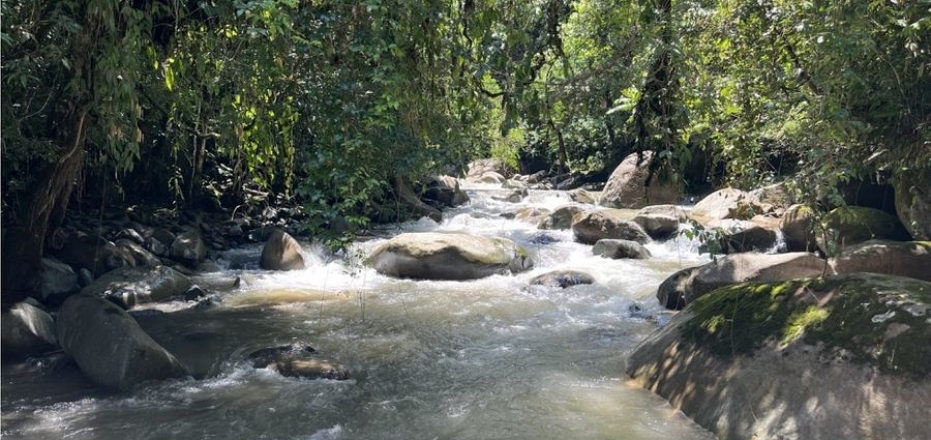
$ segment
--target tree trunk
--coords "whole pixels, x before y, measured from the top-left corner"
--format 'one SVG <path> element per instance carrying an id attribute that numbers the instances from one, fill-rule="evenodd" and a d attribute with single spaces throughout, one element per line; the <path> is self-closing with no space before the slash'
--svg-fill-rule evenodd
<path id="1" fill-rule="evenodd" d="M 57 161 L 47 166 L 34 191 L 30 194 L 22 224 L 9 230 L 3 238 L 2 261 L 2 305 L 6 307 L 24 299 L 37 288 L 38 276 L 46 238 L 61 226 L 72 193 L 83 162 L 87 112 L 82 109 L 72 116 L 70 138 L 63 140 L 67 149 Z"/>

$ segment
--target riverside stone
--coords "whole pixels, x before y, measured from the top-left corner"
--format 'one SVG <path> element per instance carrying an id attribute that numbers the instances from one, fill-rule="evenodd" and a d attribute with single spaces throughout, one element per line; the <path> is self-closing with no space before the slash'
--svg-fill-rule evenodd
<path id="1" fill-rule="evenodd" d="M 401 278 L 463 280 L 480 278 L 496 274 L 514 273 L 532 268 L 532 261 L 523 249 L 509 239 L 497 237 L 484 237 L 461 233 L 449 233 L 429 232 L 427 233 L 407 233 L 398 235 L 376 249 L 368 259 L 369 264 L 381 274 Z"/>

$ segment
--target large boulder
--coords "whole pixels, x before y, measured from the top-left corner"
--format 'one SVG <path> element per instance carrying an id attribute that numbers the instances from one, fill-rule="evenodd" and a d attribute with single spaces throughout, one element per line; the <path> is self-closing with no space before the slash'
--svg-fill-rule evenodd
<path id="1" fill-rule="evenodd" d="M 499 160 L 494 158 L 485 158 L 483 159 L 479 159 L 469 163 L 467 176 L 471 179 L 476 180 L 480 177 L 489 173 L 495 173 L 501 175 L 502 177 L 511 175 L 509 167 Z"/>
<path id="2" fill-rule="evenodd" d="M 281 230 L 275 230 L 270 236 L 263 248 L 260 260 L 260 268 L 268 270 L 280 270 L 284 271 L 293 270 L 300 270 L 305 268 L 305 263 L 303 257 L 300 252 L 300 245 L 292 236 Z"/>
<path id="3" fill-rule="evenodd" d="M 171 245 L 170 252 L 170 257 L 184 264 L 189 267 L 194 268 L 206 259 L 207 251 L 203 240 L 199 232 L 195 228 L 191 228 L 176 236 Z"/>
<path id="4" fill-rule="evenodd" d="M 797 204 L 789 207 L 784 213 L 779 222 L 779 229 L 783 235 L 788 252 L 810 252 L 816 250 L 816 243 L 814 230 L 816 223 L 816 215 L 814 209 L 807 205 Z"/>
<path id="5" fill-rule="evenodd" d="M 637 209 L 648 205 L 673 204 L 678 202 L 682 193 L 680 185 L 669 182 L 662 182 L 659 175 L 654 175 L 648 187 L 647 182 L 649 175 L 649 164 L 653 157 L 653 151 L 647 151 L 642 154 L 642 159 L 636 154 L 629 155 L 619 164 L 609 178 L 600 198 L 599 205 L 611 208 L 628 208 Z"/>
<path id="6" fill-rule="evenodd" d="M 893 180 L 895 191 L 895 203 L 896 211 L 901 222 L 914 238 L 918 240 L 931 240 L 931 166 L 898 173 Z"/>
<path id="7" fill-rule="evenodd" d="M 432 201 L 441 206 L 445 206 L 452 207 L 461 205 L 470 201 L 469 197 L 460 187 L 459 182 L 455 177 L 442 175 L 444 176 L 432 176 L 427 179 L 422 190 L 422 198 L 426 201 Z"/>
<path id="8" fill-rule="evenodd" d="M 515 273 L 532 268 L 532 261 L 523 249 L 509 239 L 497 237 L 485 237 L 459 233 L 426 232 L 400 234 L 377 248 L 368 259 L 369 264 L 379 273 L 394 277 L 418 279 L 465 280 L 481 278 L 495 274 Z"/>
<path id="9" fill-rule="evenodd" d="M 503 217 L 510 218 L 532 224 L 538 224 L 541 220 L 549 215 L 551 211 L 545 208 L 537 207 L 525 207 L 512 211 L 501 214 Z"/>
<path id="10" fill-rule="evenodd" d="M 82 293 L 69 297 L 61 307 L 58 317 L 58 339 L 63 350 L 73 357 L 83 373 L 94 382 L 105 387 L 124 390 L 145 381 L 184 377 L 188 371 L 175 357 L 147 335 L 129 314 L 113 303 L 97 296 Z"/>
<path id="11" fill-rule="evenodd" d="M 602 239 L 595 243 L 592 249 L 592 254 L 611 259 L 648 259 L 653 255 L 643 245 L 635 241 L 614 239 Z"/>
<path id="12" fill-rule="evenodd" d="M 536 276 L 530 281 L 530 285 L 536 285 L 555 288 L 565 288 L 577 285 L 583 285 L 592 284 L 596 281 L 590 274 L 575 270 L 556 270 Z"/>
<path id="13" fill-rule="evenodd" d="M 171 267 L 161 266 L 153 267 L 136 267 L 119 269 L 106 273 L 81 290 L 82 294 L 105 297 L 128 309 L 138 304 L 163 301 L 183 294 L 193 286 L 189 278 Z"/>
<path id="14" fill-rule="evenodd" d="M 541 219 L 537 226 L 540 229 L 553 230 L 570 229 L 572 225 L 573 219 L 576 215 L 587 210 L 583 205 L 573 204 L 558 206 L 553 212 Z"/>
<path id="15" fill-rule="evenodd" d="M 10 309 L 3 311 L 0 320 L 0 334 L 2 338 L 0 345 L 3 360 L 20 359 L 40 354 L 57 348 L 57 340 L 55 322 L 53 318 L 45 311 L 28 302 L 21 302 L 13 305 Z"/>
<path id="16" fill-rule="evenodd" d="M 747 228 L 731 232 L 725 232 L 721 237 L 721 248 L 723 253 L 762 252 L 775 248 L 777 241 L 777 232 L 758 225 L 750 224 Z"/>
<path id="17" fill-rule="evenodd" d="M 70 265 L 76 269 L 84 268 L 90 271 L 94 276 L 98 276 L 108 271 L 122 267 L 135 265 L 135 261 L 113 243 L 99 236 L 78 234 L 67 240 L 60 251 L 55 254 L 59 260 Z"/>
<path id="18" fill-rule="evenodd" d="M 39 287 L 36 293 L 38 294 L 35 298 L 45 305 L 59 305 L 69 295 L 76 292 L 80 289 L 78 282 L 78 278 L 72 267 L 56 260 L 47 258 L 41 259 L 41 267 L 39 273 Z"/>
<path id="19" fill-rule="evenodd" d="M 678 231 L 680 224 L 688 221 L 688 216 L 685 210 L 678 206 L 666 204 L 668 205 L 653 205 L 642 208 L 632 220 L 641 226 L 652 238 L 657 239 L 666 238 L 674 234 Z"/>
<path id="20" fill-rule="evenodd" d="M 878 209 L 855 206 L 846 206 L 837 208 L 828 213 L 822 220 L 823 236 L 818 236 L 816 241 L 819 249 L 827 255 L 835 255 L 840 248 L 872 239 L 907 240 L 911 237 L 897 218 Z"/>
<path id="21" fill-rule="evenodd" d="M 616 239 L 631 240 L 643 244 L 650 241 L 650 237 L 641 226 L 627 219 L 624 212 L 612 209 L 599 209 L 581 213 L 573 219 L 572 230 L 577 240 L 582 243 L 593 244 L 602 239 Z"/>
<path id="22" fill-rule="evenodd" d="M 707 228 L 718 227 L 724 225 L 724 220 L 731 219 L 748 219 L 752 217 L 748 215 L 740 216 L 740 204 L 749 200 L 749 195 L 747 192 L 733 188 L 724 188 L 713 193 L 707 196 L 697 203 L 692 209 L 690 213 L 690 218 Z"/>
<path id="23" fill-rule="evenodd" d="M 931 307 L 931 283 L 907 278 L 869 274 L 854 274 L 817 279 L 744 284 L 722 288 L 702 297 L 637 346 L 628 359 L 626 373 L 638 384 L 666 398 L 672 405 L 723 440 L 768 439 L 795 440 L 875 439 L 925 439 L 928 434 L 928 409 L 931 404 L 931 323 L 926 316 Z"/>
<path id="24" fill-rule="evenodd" d="M 836 273 L 841 274 L 845 273 L 868 272 L 902 276 L 931 281 L 931 241 L 915 241 L 907 242 L 883 240 L 871 240 L 843 248 L 840 254 L 830 260 L 831 265 Z"/>
<path id="25" fill-rule="evenodd" d="M 741 253 L 727 256 L 701 266 L 682 270 L 672 275 L 658 287 L 657 298 L 661 304 L 668 308 L 680 309 L 705 294 L 718 288 L 739 283 L 755 281 L 779 281 L 820 276 L 825 273 L 832 273 L 827 261 L 808 253 L 762 254 L 754 253 Z"/>

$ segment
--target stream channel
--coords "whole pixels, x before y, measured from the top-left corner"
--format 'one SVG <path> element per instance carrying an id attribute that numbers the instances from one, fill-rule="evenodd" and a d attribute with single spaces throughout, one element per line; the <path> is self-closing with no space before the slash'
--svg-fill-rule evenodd
<path id="1" fill-rule="evenodd" d="M 375 231 L 377 238 L 357 242 L 344 258 L 333 258 L 318 245 L 304 245 L 305 270 L 275 273 L 257 269 L 261 245 L 232 250 L 219 255 L 223 272 L 199 275 L 193 281 L 219 292 L 219 304 L 198 311 L 181 302 L 159 304 L 132 313 L 145 330 L 191 369 L 195 377 L 144 385 L 124 394 L 97 389 L 75 371 L 44 374 L 4 371 L 2 387 L 2 436 L 4 440 L 25 439 L 135 440 L 150 439 L 528 439 L 710 440 L 715 438 L 657 396 L 628 384 L 624 371 L 627 352 L 669 318 L 654 298 L 657 286 L 674 271 L 708 261 L 697 252 L 697 244 L 684 238 L 647 244 L 652 260 L 612 260 L 591 255 L 591 246 L 575 243 L 571 231 L 541 231 L 531 224 L 499 216 L 522 207 L 554 208 L 570 201 L 563 191 L 532 191 L 523 202 L 514 204 L 490 198 L 504 190 L 474 184 L 466 188 L 472 203 L 445 211 L 442 224 L 425 219 Z M 416 231 L 458 231 L 511 238 L 523 246 L 534 260 L 535 268 L 523 273 L 464 282 L 391 279 L 362 266 L 361 260 L 393 234 Z M 317 349 L 319 356 L 336 361 L 350 370 L 350 381 L 290 379 L 267 369 L 254 369 L 244 358 L 257 349 L 303 341 Z M 578 269 L 593 275 L 596 284 L 559 289 L 528 285 L 532 277 L 557 269 Z M 242 288 L 229 287 L 238 275 L 247 282 Z"/>

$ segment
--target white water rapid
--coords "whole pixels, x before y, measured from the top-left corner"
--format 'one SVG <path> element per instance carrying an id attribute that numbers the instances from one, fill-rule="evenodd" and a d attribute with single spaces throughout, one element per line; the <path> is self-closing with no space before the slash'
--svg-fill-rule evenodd
<path id="1" fill-rule="evenodd" d="M 213 307 L 195 311 L 180 303 L 161 304 L 133 314 L 148 333 L 193 370 L 195 377 L 145 385 L 125 394 L 97 390 L 77 373 L 26 374 L 4 371 L 2 389 L 2 439 L 142 440 L 147 439 L 284 439 L 303 440 L 344 439 L 527 439 L 703 440 L 715 438 L 654 395 L 628 384 L 624 374 L 626 353 L 669 318 L 653 298 L 657 285 L 674 271 L 708 261 L 697 253 L 697 244 L 681 239 L 647 245 L 654 258 L 647 260 L 611 260 L 591 255 L 591 246 L 574 243 L 571 231 L 540 231 L 529 223 L 501 218 L 500 213 L 528 206 L 553 208 L 569 201 L 564 192 L 534 190 L 523 203 L 514 204 L 490 199 L 498 190 L 475 185 L 467 189 L 472 203 L 446 211 L 441 225 L 426 219 L 377 231 L 378 238 L 358 243 L 341 259 L 329 257 L 318 245 L 304 247 L 307 270 L 274 273 L 256 269 L 260 245 L 228 252 L 219 261 L 231 267 L 246 267 L 195 277 L 197 283 L 220 291 L 221 301 Z M 524 246 L 536 263 L 533 271 L 466 282 L 414 281 L 387 278 L 361 265 L 361 260 L 388 237 L 400 232 L 437 230 L 504 236 Z M 349 381 L 310 380 L 283 377 L 272 371 L 252 368 L 243 358 L 253 350 L 297 341 L 309 343 L 324 357 L 347 367 L 353 376 Z M 596 284 L 559 289 L 527 286 L 532 277 L 556 269 L 579 269 L 594 276 Z M 228 287 L 237 275 L 247 281 L 242 288 Z"/>

